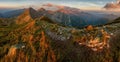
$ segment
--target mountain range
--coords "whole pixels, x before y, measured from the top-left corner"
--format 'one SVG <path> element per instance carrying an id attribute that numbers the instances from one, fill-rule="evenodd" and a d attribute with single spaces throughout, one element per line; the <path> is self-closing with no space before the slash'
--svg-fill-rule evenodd
<path id="1" fill-rule="evenodd" d="M 12 10 L 7 12 L 1 13 L 3 17 L 3 18 L 7 18 L 14 17 L 21 15 L 24 11 L 26 9 L 19 9 L 17 10 Z"/>
<path id="2" fill-rule="evenodd" d="M 59 8 L 58 9 L 53 11 L 54 10 L 49 10 L 45 8 L 44 7 L 37 10 L 33 9 L 34 8 L 22 9 L 16 10 L 8 12 L 6 12 L 2 14 L 1 15 L 2 18 L 4 18 L 17 17 L 18 19 L 22 17 L 21 14 L 25 16 L 26 14 L 26 16 L 28 15 L 32 17 L 33 19 L 38 18 L 42 16 L 45 16 L 52 20 L 53 20 L 53 22 L 67 26 L 73 27 L 80 28 L 90 25 L 95 25 L 93 26 L 105 24 L 108 22 L 109 22 L 109 20 L 115 19 L 115 16 L 117 19 L 116 15 L 106 14 L 102 14 L 102 17 L 101 14 L 96 14 L 83 11 L 78 9 L 65 6 L 55 6 L 55 8 Z M 54 6 L 52 6 L 53 9 Z"/>
<path id="3" fill-rule="evenodd" d="M 4 17 L 2 16 L 4 15 L 0 14 L 0 18 Z"/>

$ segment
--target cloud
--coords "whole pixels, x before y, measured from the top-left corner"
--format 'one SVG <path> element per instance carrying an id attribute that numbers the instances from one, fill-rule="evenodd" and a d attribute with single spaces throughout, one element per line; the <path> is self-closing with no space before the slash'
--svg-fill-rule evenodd
<path id="1" fill-rule="evenodd" d="M 43 4 L 42 6 L 52 7 L 55 6 L 51 3 L 46 3 L 48 4 Z"/>
<path id="2" fill-rule="evenodd" d="M 35 6 L 39 8 L 39 6 L 40 8 L 42 4 L 44 4 L 49 3 L 49 4 L 43 6 L 52 6 L 50 3 L 60 5 L 73 7 L 83 9 L 87 8 L 86 9 L 91 7 L 92 9 L 96 8 L 94 9 L 101 8 L 103 7 L 105 3 L 103 3 L 107 0 L 0 0 L 0 6 L 3 6 L 3 3 L 5 7 L 9 6 L 8 7 L 12 6 L 10 7 L 16 6 L 21 7 L 19 6 L 24 7 L 28 7 L 32 5 L 33 6 Z"/>
<path id="3" fill-rule="evenodd" d="M 115 2 L 113 3 L 114 2 L 110 3 L 108 3 L 103 7 L 106 9 L 120 9 L 120 1 Z"/>

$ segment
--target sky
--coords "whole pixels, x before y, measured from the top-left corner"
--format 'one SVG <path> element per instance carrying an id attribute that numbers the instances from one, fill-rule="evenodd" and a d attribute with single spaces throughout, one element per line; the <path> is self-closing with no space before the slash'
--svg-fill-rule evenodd
<path id="1" fill-rule="evenodd" d="M 0 0 L 0 8 L 24 8 L 31 7 L 40 8 L 41 6 L 41 5 L 49 3 L 59 5 L 68 6 L 77 8 L 82 9 L 86 9 L 86 10 L 90 9 L 88 10 L 95 9 L 99 9 L 103 8 L 106 3 L 114 2 L 117 0 Z"/>

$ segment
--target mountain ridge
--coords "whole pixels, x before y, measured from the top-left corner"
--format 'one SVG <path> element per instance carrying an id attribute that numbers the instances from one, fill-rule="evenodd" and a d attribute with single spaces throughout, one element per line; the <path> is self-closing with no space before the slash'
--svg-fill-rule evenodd
<path id="1" fill-rule="evenodd" d="M 21 25 L 22 19 L 21 22 L 19 20 L 23 18 L 24 23 L 25 22 L 26 22 L 31 19 L 41 18 L 39 17 L 44 16 L 50 19 L 54 22 L 58 24 L 63 24 L 61 25 L 67 26 L 79 28 L 83 28 L 89 25 L 95 25 L 93 26 L 99 25 L 103 25 L 107 23 L 109 23 L 109 17 L 107 16 L 110 16 L 110 20 L 111 19 L 113 18 L 111 17 L 116 15 L 105 15 L 103 16 L 105 17 L 99 16 L 99 13 L 98 16 L 95 15 L 91 13 L 83 11 L 79 9 L 74 8 L 65 6 L 61 6 L 57 5 L 57 7 L 55 4 L 55 8 L 56 7 L 59 9 L 55 11 L 49 10 L 45 9 L 47 8 L 41 7 L 40 9 L 36 10 L 35 10 L 32 8 L 25 9 L 24 12 L 22 13 L 23 15 L 21 15 L 17 16 L 17 21 L 15 22 L 19 24 L 19 21 Z M 54 7 L 54 5 L 52 5 L 49 7 Z M 27 19 L 25 21 L 24 18 Z M 25 13 L 27 14 L 23 14 L 23 13 Z M 26 16 L 26 18 L 25 17 L 23 16 Z"/>
<path id="2" fill-rule="evenodd" d="M 37 14 L 36 10 L 32 9 L 34 8 L 29 8 L 25 10 L 21 15 L 17 17 L 16 22 L 16 24 L 22 24 L 30 21 L 34 19 L 35 18 L 37 17 L 33 14 Z M 33 17 L 33 15 L 34 15 L 34 16 Z"/>

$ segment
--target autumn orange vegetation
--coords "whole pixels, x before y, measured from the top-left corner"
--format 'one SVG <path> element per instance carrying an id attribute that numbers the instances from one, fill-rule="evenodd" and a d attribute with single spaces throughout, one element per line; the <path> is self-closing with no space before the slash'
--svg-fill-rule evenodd
<path id="1" fill-rule="evenodd" d="M 103 49 L 104 48 L 109 48 L 109 42 L 108 44 L 110 37 L 110 36 L 105 30 L 101 29 L 102 30 L 98 29 L 92 27 L 94 26 L 90 25 L 86 28 L 85 34 L 82 36 L 74 36 L 75 39 L 74 39 L 77 43 L 81 45 L 85 45 L 89 47 L 94 51 L 98 51 Z M 102 35 L 98 37 L 97 38 L 98 35 Z"/>
<path id="2" fill-rule="evenodd" d="M 93 26 L 92 25 L 88 25 L 90 26 L 87 26 L 87 30 L 89 31 L 93 30 Z"/>
<path id="3" fill-rule="evenodd" d="M 107 32 L 103 29 L 95 29 L 95 27 L 90 26 L 87 28 L 80 30 L 73 29 L 69 31 L 71 32 L 66 31 L 65 33 L 70 34 L 72 34 L 71 35 L 70 39 L 63 41 L 59 40 L 55 40 L 50 37 L 46 32 L 48 31 L 46 29 L 45 31 L 45 26 L 48 24 L 47 28 L 51 29 L 52 32 L 56 32 L 57 33 L 57 28 L 58 30 L 59 26 L 52 24 L 53 25 L 48 25 L 50 24 L 43 21 L 41 22 L 40 20 L 37 24 L 35 21 L 31 21 L 31 22 L 21 25 L 17 28 L 13 30 L 9 31 L 9 32 L 6 36 L 2 37 L 1 36 L 0 45 L 0 50 L 2 50 L 2 52 L 0 52 L 0 62 L 115 62 L 113 61 L 118 62 L 120 61 L 119 58 L 119 38 L 120 36 L 118 35 L 112 38 L 113 39 L 109 41 L 109 37 L 110 37 L 108 32 Z M 102 48 L 102 49 L 98 49 L 101 47 L 97 46 L 99 45 L 102 46 L 100 44 L 101 42 L 103 47 Z M 97 48 L 97 51 L 92 49 L 94 49 Z M 58 35 L 62 35 L 64 34 L 56 34 Z M 109 48 L 106 46 L 110 46 Z M 52 27 L 53 29 L 50 28 Z M 92 44 L 92 48 L 91 46 Z"/>
<path id="4" fill-rule="evenodd" d="M 49 44 L 49 40 L 47 40 L 45 35 L 43 31 L 42 30 L 41 34 L 40 38 L 41 37 L 38 41 L 39 41 L 39 49 L 37 49 L 35 48 L 33 39 L 34 39 L 32 35 L 29 35 L 29 39 L 28 37 L 29 41 L 27 43 L 29 44 L 27 45 L 26 45 L 24 49 L 20 49 L 20 50 L 15 47 L 11 47 L 9 50 L 8 54 L 5 55 L 1 61 L 4 62 L 9 62 L 7 61 L 11 62 L 15 62 L 13 61 L 18 62 L 36 62 L 34 61 L 39 62 L 45 62 L 43 61 L 50 62 L 56 62 L 56 56 L 53 50 L 52 50 L 50 45 Z M 26 48 L 30 47 L 29 48 L 29 49 Z M 36 51 L 39 50 L 41 51 Z M 29 54 L 30 52 L 30 56 Z"/>

